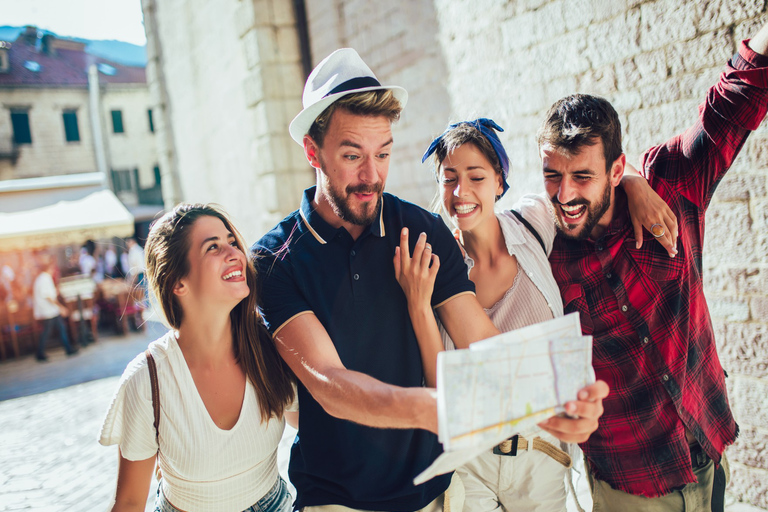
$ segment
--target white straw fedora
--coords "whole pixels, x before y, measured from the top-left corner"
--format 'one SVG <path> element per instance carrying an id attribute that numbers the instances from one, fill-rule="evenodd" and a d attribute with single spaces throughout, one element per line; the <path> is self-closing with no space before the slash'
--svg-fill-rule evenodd
<path id="1" fill-rule="evenodd" d="M 391 90 L 404 108 L 409 94 L 404 88 L 397 86 L 383 86 L 354 49 L 344 48 L 335 51 L 317 65 L 307 79 L 303 94 L 303 110 L 294 118 L 289 127 L 289 133 L 296 142 L 303 146 L 303 138 L 307 133 L 317 117 L 330 105 L 339 98 L 352 93 L 376 90 Z"/>

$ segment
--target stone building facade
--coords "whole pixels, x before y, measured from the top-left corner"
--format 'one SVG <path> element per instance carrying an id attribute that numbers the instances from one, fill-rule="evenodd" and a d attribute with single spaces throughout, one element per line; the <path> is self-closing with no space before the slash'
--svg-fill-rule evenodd
<path id="1" fill-rule="evenodd" d="M 101 172 L 121 199 L 130 207 L 143 203 L 156 204 L 160 194 L 157 178 L 159 173 L 154 131 L 150 111 L 150 96 L 143 68 L 125 66 L 85 53 L 85 43 L 56 37 L 28 26 L 14 42 L 0 42 L 0 162 L 0 180 L 9 180 Z"/>
<path id="2" fill-rule="evenodd" d="M 622 118 L 628 161 L 637 163 L 642 150 L 675 134 L 694 122 L 699 104 L 739 42 L 768 20 L 766 0 L 508 0 L 399 0 L 376 2 L 369 0 L 230 0 L 217 2 L 215 10 L 202 0 L 143 0 L 151 54 L 157 65 L 148 69 L 150 82 L 171 134 L 165 154 L 180 185 L 174 198 L 216 200 L 231 210 L 251 241 L 264 232 L 279 218 L 298 206 L 301 188 L 315 181 L 299 147 L 288 138 L 287 123 L 301 109 L 302 56 L 314 65 L 337 47 L 354 46 L 383 82 L 403 85 L 410 93 L 409 103 L 394 130 L 395 144 L 387 190 L 426 207 L 436 188 L 428 165 L 420 163 L 420 154 L 450 120 L 484 116 L 492 117 L 507 130 L 501 135 L 512 160 L 511 190 L 501 207 L 523 194 L 541 190 L 542 184 L 534 136 L 547 108 L 560 97 L 575 92 L 599 93 L 613 102 Z M 716 330 L 721 360 L 728 372 L 729 398 L 742 431 L 736 445 L 729 450 L 732 476 L 729 492 L 745 503 L 768 509 L 768 248 L 768 128 L 765 122 L 752 137 L 718 190 L 708 214 L 705 259 L 706 291 Z M 309 41 L 302 52 L 302 35 Z"/>
<path id="3" fill-rule="evenodd" d="M 155 204 L 162 199 L 158 180 L 157 155 L 148 88 L 143 68 L 126 66 L 87 54 L 84 43 L 55 37 L 30 26 L 25 29 L 14 42 L 0 41 L 0 167 L 0 180 L 18 180 L 76 174 L 101 173 L 126 205 L 136 210 L 140 204 Z"/>

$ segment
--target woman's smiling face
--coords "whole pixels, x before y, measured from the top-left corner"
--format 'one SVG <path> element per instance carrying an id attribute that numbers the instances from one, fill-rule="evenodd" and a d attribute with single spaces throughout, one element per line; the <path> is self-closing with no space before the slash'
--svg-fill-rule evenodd
<path id="1" fill-rule="evenodd" d="M 189 270 L 188 274 L 180 280 L 194 299 L 232 302 L 232 307 L 249 295 L 249 287 L 246 281 L 246 256 L 238 245 L 235 237 L 218 217 L 204 216 L 196 220 L 190 229 L 188 254 Z"/>
<path id="2" fill-rule="evenodd" d="M 494 217 L 494 207 L 497 197 L 503 193 L 502 179 L 486 156 L 472 143 L 465 143 L 446 156 L 440 165 L 439 172 L 440 184 L 443 207 L 458 228 L 462 231 L 470 231 L 485 222 Z"/>

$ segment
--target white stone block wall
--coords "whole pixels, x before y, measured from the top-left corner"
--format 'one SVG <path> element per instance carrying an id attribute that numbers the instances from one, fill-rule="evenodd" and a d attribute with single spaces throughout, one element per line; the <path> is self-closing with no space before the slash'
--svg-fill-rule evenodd
<path id="1" fill-rule="evenodd" d="M 82 87 L 0 88 L 0 135 L 9 138 L 13 135 L 10 120 L 10 110 L 15 107 L 28 107 L 32 143 L 19 146 L 19 157 L 15 162 L 9 159 L 0 159 L 0 179 L 14 179 L 93 172 L 97 171 L 92 130 L 88 89 Z M 116 170 L 128 170 L 139 169 L 139 179 L 142 187 L 147 188 L 154 185 L 153 167 L 158 163 L 153 133 L 149 132 L 147 110 L 150 106 L 148 87 L 142 84 L 101 84 L 101 113 L 106 133 L 107 150 L 110 156 L 109 165 Z M 66 110 L 75 110 L 80 141 L 66 142 L 62 113 Z M 111 109 L 122 110 L 125 133 L 112 134 Z"/>
<path id="2" fill-rule="evenodd" d="M 138 186 L 142 188 L 152 188 L 155 184 L 154 168 L 158 163 L 155 135 L 150 129 L 148 111 L 151 107 L 150 97 L 147 85 L 108 86 L 102 89 L 101 97 L 102 103 L 101 107 L 102 125 L 105 135 L 110 167 L 115 170 L 129 170 L 138 169 Z M 119 134 L 113 133 L 111 110 L 121 110 L 124 132 Z"/>
<path id="3" fill-rule="evenodd" d="M 300 108 L 301 85 L 300 56 L 291 2 L 282 0 L 232 0 L 217 2 L 202 0 L 143 0 L 144 15 L 151 17 L 148 33 L 148 77 L 154 100 L 163 119 L 159 120 L 162 156 L 177 173 L 182 201 L 218 202 L 231 214 L 248 242 L 253 242 L 270 228 L 285 214 L 299 206 L 300 191 L 315 178 L 297 146 L 288 136 L 288 122 Z"/>
<path id="4" fill-rule="evenodd" d="M 722 0 L 687 2 L 671 0 L 523 0 L 504 2 L 489 0 L 433 0 L 439 23 L 439 40 L 448 69 L 447 84 L 452 112 L 463 118 L 478 114 L 492 116 L 507 130 L 502 137 L 513 163 L 510 200 L 525 192 L 540 190 L 542 185 L 534 136 L 547 108 L 560 97 L 573 92 L 597 93 L 610 99 L 619 111 L 625 131 L 624 145 L 630 162 L 637 162 L 644 149 L 679 132 L 694 121 L 707 88 L 714 83 L 728 58 L 736 51 L 738 42 L 756 31 L 768 18 L 764 0 Z M 742 432 L 728 453 L 733 475 L 728 492 L 747 503 L 768 509 L 768 343 L 768 198 L 766 180 L 768 173 L 768 129 L 763 122 L 720 185 L 708 213 L 704 263 L 707 295 L 717 336 L 720 358 L 729 375 L 729 398 Z"/>
<path id="5" fill-rule="evenodd" d="M 10 119 L 10 109 L 17 106 L 29 107 L 28 112 L 32 143 L 18 146 L 20 151 L 19 157 L 15 162 L 7 159 L 0 160 L 0 179 L 11 179 L 91 172 L 97 171 L 93 151 L 93 143 L 89 115 L 88 90 L 83 88 L 19 88 L 0 90 L 0 132 L 8 138 L 13 134 Z M 62 114 L 64 109 L 76 110 L 80 140 L 76 142 L 66 142 Z"/>
<path id="6" fill-rule="evenodd" d="M 436 188 L 430 166 L 420 164 L 421 156 L 433 137 L 441 133 L 449 119 L 451 102 L 446 89 L 447 70 L 437 38 L 437 22 L 435 9 L 430 1 L 395 0 L 388 2 L 376 2 L 365 0 L 313 0 L 306 3 L 313 66 L 339 47 L 352 47 L 357 51 L 383 84 L 404 86 L 410 96 L 400 119 L 393 127 L 394 144 L 386 191 L 426 207 L 431 200 Z"/>

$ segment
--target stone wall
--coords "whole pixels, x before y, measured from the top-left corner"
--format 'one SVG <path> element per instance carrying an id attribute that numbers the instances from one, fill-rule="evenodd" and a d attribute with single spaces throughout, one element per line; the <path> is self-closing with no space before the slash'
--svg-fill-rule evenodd
<path id="1" fill-rule="evenodd" d="M 300 110 L 301 85 L 300 56 L 291 2 L 280 0 L 236 0 L 217 2 L 202 0 L 142 0 L 148 39 L 148 77 L 159 119 L 161 162 L 167 162 L 172 174 L 168 182 L 178 182 L 178 190 L 163 187 L 167 207 L 180 200 L 220 203 L 232 215 L 248 242 L 252 242 L 298 205 L 300 190 L 313 181 L 314 176 L 295 143 L 288 136 L 287 127 L 292 115 Z"/>
<path id="2" fill-rule="evenodd" d="M 13 179 L 93 172 L 97 171 L 91 122 L 88 90 L 84 88 L 29 88 L 0 88 L 0 136 L 9 140 L 13 133 L 10 120 L 10 110 L 15 107 L 29 107 L 28 112 L 32 143 L 19 146 L 19 157 L 15 162 L 9 159 L 0 159 L 0 179 Z M 102 87 L 101 97 L 102 101 L 101 112 L 104 126 L 107 131 L 106 142 L 112 158 L 112 167 L 116 169 L 139 169 L 140 180 L 145 188 L 154 185 L 153 167 L 156 163 L 156 155 L 153 137 L 148 128 L 146 111 L 149 106 L 149 93 L 146 86 L 108 85 Z M 62 114 L 63 110 L 76 110 L 80 141 L 66 142 Z M 113 134 L 109 109 L 122 109 L 125 129 L 124 134 Z"/>
<path id="3" fill-rule="evenodd" d="M 136 86 L 126 85 L 124 86 L 111 86 L 102 90 L 101 101 L 102 126 L 105 134 L 110 167 L 115 170 L 127 170 L 138 169 L 139 187 L 148 188 L 155 186 L 154 167 L 158 165 L 158 161 L 155 140 L 155 133 L 150 131 L 148 110 L 150 109 L 150 100 L 148 88 L 144 85 Z M 110 111 L 121 110 L 124 133 L 114 134 Z"/>
<path id="4" fill-rule="evenodd" d="M 362 0 L 313 0 L 306 3 L 313 66 L 337 48 L 350 47 L 355 48 L 383 84 L 400 85 L 408 91 L 409 98 L 400 120 L 393 128 L 394 143 L 390 170 L 386 190 L 403 198 L 426 206 L 434 195 L 436 187 L 429 166 L 420 164 L 421 156 L 433 137 L 442 132 L 449 118 L 451 101 L 446 88 L 447 70 L 437 38 L 437 22 L 435 9 L 430 1 L 395 0 L 387 2 L 377 2 Z"/>
<path id="5" fill-rule="evenodd" d="M 697 118 L 697 106 L 741 41 L 768 20 L 764 0 L 724 0 L 681 2 L 674 0 L 522 0 L 506 2 L 491 0 L 435 0 L 442 52 L 448 64 L 447 88 L 451 101 L 451 114 L 460 117 L 489 115 L 507 129 L 502 138 L 510 154 L 513 168 L 510 200 L 525 192 L 541 190 L 541 178 L 534 136 L 547 108 L 558 98 L 574 92 L 598 93 L 612 101 L 621 115 L 625 133 L 625 148 L 630 162 L 638 162 L 642 150 L 683 130 Z M 721 360 L 729 375 L 729 397 L 742 432 L 735 446 L 728 451 L 733 473 L 729 491 L 742 501 L 768 509 L 768 287 L 768 195 L 765 188 L 768 171 L 768 129 L 765 122 L 753 136 L 722 183 L 707 214 L 707 236 L 704 259 L 707 297 L 715 326 Z"/>

